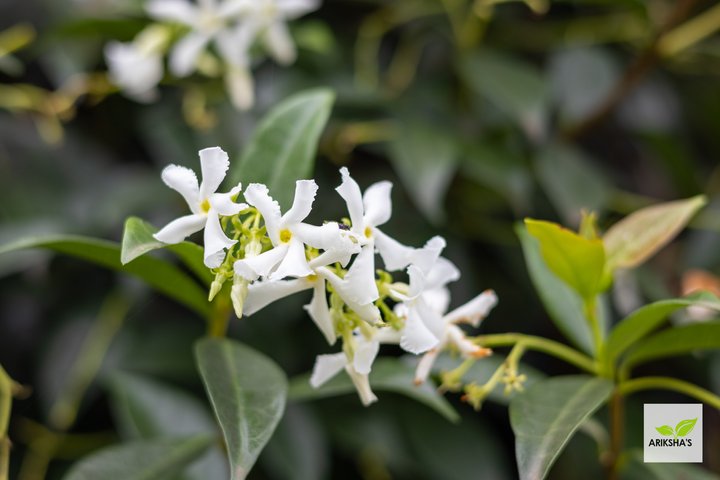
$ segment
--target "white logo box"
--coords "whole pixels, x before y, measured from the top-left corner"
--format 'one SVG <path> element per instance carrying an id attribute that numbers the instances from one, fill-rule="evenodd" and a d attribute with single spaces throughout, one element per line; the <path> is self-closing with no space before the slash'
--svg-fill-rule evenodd
<path id="1" fill-rule="evenodd" d="M 644 404 L 644 463 L 703 463 L 703 424 L 702 420 L 703 404 Z"/>

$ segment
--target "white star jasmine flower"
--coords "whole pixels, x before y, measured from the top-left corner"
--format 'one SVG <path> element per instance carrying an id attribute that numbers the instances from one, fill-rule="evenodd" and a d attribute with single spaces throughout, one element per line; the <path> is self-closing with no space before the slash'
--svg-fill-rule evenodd
<path id="1" fill-rule="evenodd" d="M 468 340 L 464 332 L 459 328 L 457 324 L 465 323 L 477 328 L 482 320 L 486 317 L 492 308 L 496 305 L 498 300 L 496 294 L 491 290 L 486 290 L 475 298 L 442 317 L 443 329 L 440 340 L 436 347 L 426 352 L 418 364 L 415 376 L 415 384 L 421 384 L 426 380 L 439 353 L 449 345 L 455 346 L 464 358 L 481 358 L 489 355 L 491 351 L 475 344 Z"/>
<path id="2" fill-rule="evenodd" d="M 427 302 L 438 299 L 446 303 L 446 296 L 441 293 L 447 283 L 457 280 L 460 276 L 458 269 L 450 261 L 439 256 L 446 243 L 441 237 L 434 237 L 421 249 L 416 250 L 415 257 L 415 263 L 409 266 L 407 270 L 410 280 L 408 289 L 404 292 L 392 287 L 389 292 L 393 298 L 401 302 L 395 308 L 396 314 L 401 318 L 405 318 L 405 324 L 401 331 L 401 337 L 400 346 L 407 351 L 416 354 L 425 352 L 433 348 L 440 342 L 443 332 L 442 311 Z"/>
<path id="3" fill-rule="evenodd" d="M 378 182 L 370 186 L 363 195 L 358 185 L 350 175 L 348 169 L 344 167 L 341 169 L 342 183 L 336 190 L 346 202 L 351 222 L 351 231 L 356 234 L 360 241 L 372 251 L 376 248 L 382 259 L 388 271 L 401 270 L 414 261 L 416 249 L 401 244 L 385 234 L 377 227 L 384 224 L 390 219 L 392 211 L 391 193 L 392 183 L 386 181 Z M 374 274 L 374 255 L 368 255 L 364 260 L 370 263 L 362 271 Z"/>
<path id="4" fill-rule="evenodd" d="M 282 216 L 279 205 L 269 194 L 267 187 L 261 184 L 251 184 L 246 188 L 245 198 L 248 203 L 258 209 L 264 221 L 267 234 L 274 248 L 258 255 L 236 261 L 234 265 L 235 273 L 249 281 L 253 281 L 260 277 L 275 280 L 287 277 L 303 277 L 313 274 L 305 254 L 305 245 L 333 252 L 337 252 L 348 261 L 352 252 L 353 243 L 336 223 L 328 223 L 321 226 L 310 225 L 302 222 L 310 213 L 318 187 L 313 180 L 297 180 L 293 206 Z"/>
<path id="5" fill-rule="evenodd" d="M 352 337 L 349 341 L 353 344 L 346 351 L 334 354 L 319 355 L 316 360 L 310 380 L 311 387 L 317 388 L 324 384 L 344 369 L 348 374 L 353 382 L 362 402 L 366 406 L 378 400 L 371 389 L 368 376 L 371 371 L 372 365 L 379 351 L 380 343 L 397 343 L 395 332 L 391 332 L 387 329 L 373 330 L 371 339 L 367 338 L 358 331 L 353 332 Z"/>
<path id="6" fill-rule="evenodd" d="M 179 243 L 192 234 L 204 229 L 204 262 L 210 269 L 219 267 L 224 257 L 224 250 L 238 242 L 227 237 L 221 226 L 219 216 L 229 216 L 234 215 L 247 208 L 247 204 L 234 202 L 234 198 L 241 190 L 240 184 L 227 193 L 215 193 L 224 178 L 229 167 L 228 154 L 218 147 L 200 150 L 199 155 L 201 164 L 202 180 L 199 186 L 195 173 L 190 169 L 176 165 L 169 165 L 162 172 L 162 179 L 166 185 L 180 193 L 188 204 L 192 214 L 178 218 L 165 226 L 153 236 L 159 241 L 170 244 Z"/>

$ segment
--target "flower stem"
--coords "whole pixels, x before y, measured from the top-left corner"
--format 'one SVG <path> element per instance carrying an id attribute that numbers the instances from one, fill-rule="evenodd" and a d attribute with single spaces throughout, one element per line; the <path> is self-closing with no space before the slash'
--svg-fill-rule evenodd
<path id="1" fill-rule="evenodd" d="M 626 381 L 619 384 L 616 390 L 617 394 L 625 396 L 638 391 L 654 389 L 662 389 L 675 391 L 697 399 L 706 404 L 720 410 L 720 396 L 691 383 L 677 379 L 668 377 L 644 377 Z"/>
<path id="2" fill-rule="evenodd" d="M 537 351 L 548 354 L 573 365 L 583 370 L 596 375 L 598 371 L 598 366 L 594 360 L 588 356 L 572 348 L 558 342 L 540 337 L 516 333 L 506 333 L 504 334 L 495 334 L 478 336 L 473 339 L 474 343 L 488 348 L 497 347 L 512 346 L 521 342 L 526 349 Z"/>

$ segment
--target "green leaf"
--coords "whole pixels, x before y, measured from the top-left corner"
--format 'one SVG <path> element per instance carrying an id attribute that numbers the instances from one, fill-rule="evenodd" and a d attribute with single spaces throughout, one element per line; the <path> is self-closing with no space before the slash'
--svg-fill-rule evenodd
<path id="1" fill-rule="evenodd" d="M 200 434 L 216 437 L 218 433 L 217 425 L 207 407 L 197 399 L 181 390 L 141 376 L 125 373 L 117 373 L 110 378 L 111 406 L 120 431 L 125 438 L 134 439 L 146 439 L 176 437 Z M 181 475 L 183 480 L 203 480 L 207 478 L 227 478 L 228 472 L 225 457 L 219 447 L 213 446 Z"/>
<path id="2" fill-rule="evenodd" d="M 169 245 L 156 240 L 152 235 L 157 232 L 157 228 L 137 217 L 130 217 L 126 220 L 121 245 L 121 263 L 125 265 L 148 252 L 158 249 L 166 248 L 177 254 L 189 269 L 208 285 L 212 282 L 213 276 L 209 268 L 204 265 L 203 254 L 203 248 L 194 243 L 185 241 L 178 244 Z"/>
<path id="3" fill-rule="evenodd" d="M 720 311 L 720 299 L 707 292 L 698 292 L 683 298 L 662 300 L 639 308 L 623 320 L 611 331 L 606 344 L 606 350 L 609 361 L 613 362 L 632 345 L 661 325 L 668 316 L 679 309 L 694 305 L 709 308 Z"/>
<path id="4" fill-rule="evenodd" d="M 578 347 L 588 353 L 592 353 L 594 349 L 591 331 L 588 322 L 584 321 L 584 313 L 582 301 L 576 292 L 569 287 L 550 270 L 542 259 L 539 242 L 532 236 L 528 232 L 523 224 L 518 223 L 515 229 L 521 243 L 529 275 L 536 290 L 545 308 L 553 321 L 560 331 Z"/>
<path id="5" fill-rule="evenodd" d="M 451 422 L 459 421 L 459 416 L 446 399 L 427 383 L 419 386 L 414 386 L 414 367 L 396 358 L 382 358 L 375 361 L 369 377 L 370 384 L 373 389 L 398 393 L 411 398 L 432 408 Z M 299 401 L 330 397 L 352 393 L 356 391 L 349 377 L 344 374 L 340 374 L 318 388 L 311 387 L 309 383 L 310 374 L 305 374 L 292 379 L 290 383 L 289 396 L 291 400 Z"/>
<path id="6" fill-rule="evenodd" d="M 127 265 L 121 263 L 121 248 L 117 243 L 87 237 L 64 235 L 31 237 L 13 243 L 0 246 L 0 255 L 6 253 L 32 248 L 43 248 L 80 258 L 110 269 L 131 274 L 139 278 L 151 287 L 191 309 L 205 318 L 209 311 L 209 304 L 207 300 L 207 293 L 191 278 L 175 266 L 165 261 L 149 257 L 143 257 Z"/>
<path id="7" fill-rule="evenodd" d="M 665 425 L 660 427 L 656 427 L 656 429 L 661 435 L 666 436 L 672 436 L 674 435 L 674 431 L 671 426 Z"/>
<path id="8" fill-rule="evenodd" d="M 527 390 L 525 394 L 516 396 L 510 404 L 510 420 L 516 439 L 516 456 L 521 480 L 538 480 L 545 477 L 553 463 L 577 429 L 606 401 L 614 388 L 609 380 L 582 375 L 574 376 L 555 377 L 535 384 Z"/>
<path id="9" fill-rule="evenodd" d="M 404 123 L 398 134 L 390 143 L 390 157 L 392 164 L 417 207 L 431 222 L 438 223 L 443 220 L 445 214 L 443 207 L 445 195 L 457 168 L 457 155 L 454 138 L 432 126 L 413 123 Z"/>
<path id="10" fill-rule="evenodd" d="M 624 363 L 624 368 L 630 368 L 635 365 L 660 358 L 675 356 L 692 352 L 697 350 L 716 349 L 720 348 L 720 322 L 715 321 L 706 323 L 694 324 L 668 329 L 649 337 L 628 353 Z"/>
<path id="11" fill-rule="evenodd" d="M 212 442 L 212 438 L 205 436 L 197 436 L 183 439 L 159 439 L 138 441 L 105 448 L 77 462 L 63 480 L 93 480 L 97 479 L 116 480 L 153 480 L 174 479 L 182 469 L 205 451 Z"/>
<path id="12" fill-rule="evenodd" d="M 585 301 L 590 301 L 599 293 L 605 262 L 605 254 L 603 244 L 600 239 L 591 240 L 583 237 L 554 223 L 529 219 L 525 219 L 525 224 L 528 232 L 540 242 L 540 251 L 545 262 L 552 272 L 577 291 Z"/>
<path id="13" fill-rule="evenodd" d="M 643 451 L 641 449 L 630 451 L 621 457 L 624 461 L 620 464 L 622 480 L 636 480 L 640 479 L 647 480 L 720 480 L 720 476 L 696 465 L 689 464 L 657 463 L 645 463 L 643 459 Z"/>
<path id="14" fill-rule="evenodd" d="M 702 194 L 688 199 L 669 202 L 655 205 L 641 209 L 627 216 L 612 226 L 603 237 L 607 256 L 607 271 L 611 272 L 618 268 L 632 268 L 641 264 L 672 240 L 687 224 L 694 214 L 708 202 Z"/>
<path id="15" fill-rule="evenodd" d="M 605 175 L 587 155 L 575 147 L 563 144 L 553 143 L 542 149 L 536 157 L 534 164 L 539 183 L 563 220 L 568 225 L 579 225 L 582 210 L 597 211 L 602 210 L 609 201 L 611 186 Z"/>
<path id="16" fill-rule="evenodd" d="M 694 428 L 698 419 L 696 418 L 690 419 L 683 420 L 678 423 L 675 428 L 675 433 L 677 437 L 684 437 L 688 435 Z"/>
<path id="17" fill-rule="evenodd" d="M 228 179 L 233 186 L 241 181 L 244 185 L 254 182 L 267 185 L 273 197 L 282 207 L 288 208 L 292 200 L 296 180 L 309 177 L 312 172 L 319 138 L 328 119 L 335 95 L 328 89 L 317 89 L 299 93 L 286 99 L 273 108 L 259 125 L 245 150 L 240 163 L 232 165 Z"/>
<path id="18" fill-rule="evenodd" d="M 232 480 L 245 479 L 260 453 L 272 435 L 284 412 L 287 394 L 287 380 L 282 370 L 270 359 L 258 352 L 242 344 L 227 339 L 207 338 L 198 341 L 195 346 L 195 354 L 199 370 L 206 390 L 225 438 L 232 471 Z"/>
<path id="19" fill-rule="evenodd" d="M 479 94 L 494 104 L 498 108 L 521 123 L 531 122 L 546 109 L 549 95 L 549 90 L 540 72 L 531 65 L 511 57 L 488 51 L 483 51 L 466 57 L 461 61 L 460 70 L 466 83 Z"/>

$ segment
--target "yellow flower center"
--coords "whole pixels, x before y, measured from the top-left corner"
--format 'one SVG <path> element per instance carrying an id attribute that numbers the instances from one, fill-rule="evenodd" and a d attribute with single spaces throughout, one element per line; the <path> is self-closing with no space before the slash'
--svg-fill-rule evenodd
<path id="1" fill-rule="evenodd" d="M 372 230 L 370 226 L 367 226 L 364 231 L 364 234 L 366 238 L 371 238 L 372 234 Z"/>
<path id="2" fill-rule="evenodd" d="M 279 235 L 281 243 L 286 243 L 290 241 L 292 237 L 292 233 L 288 229 L 284 229 L 282 230 L 281 230 Z"/>
<path id="3" fill-rule="evenodd" d="M 210 203 L 208 199 L 206 199 L 200 204 L 200 208 L 202 212 L 206 214 L 208 213 L 210 208 L 211 208 Z"/>

